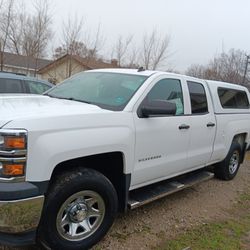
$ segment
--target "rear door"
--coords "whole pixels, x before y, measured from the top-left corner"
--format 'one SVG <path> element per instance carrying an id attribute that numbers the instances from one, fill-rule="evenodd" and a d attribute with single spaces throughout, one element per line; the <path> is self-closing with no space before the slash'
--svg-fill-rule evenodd
<path id="1" fill-rule="evenodd" d="M 216 129 L 216 123 L 215 116 L 213 110 L 212 102 L 210 94 L 207 85 L 202 81 L 195 81 L 187 81 L 187 84 L 189 92 L 189 98 L 191 107 L 190 124 L 190 142 L 188 152 L 188 165 L 190 169 L 199 167 L 203 166 L 208 163 L 211 157 L 213 150 L 213 146 L 215 137 Z"/>

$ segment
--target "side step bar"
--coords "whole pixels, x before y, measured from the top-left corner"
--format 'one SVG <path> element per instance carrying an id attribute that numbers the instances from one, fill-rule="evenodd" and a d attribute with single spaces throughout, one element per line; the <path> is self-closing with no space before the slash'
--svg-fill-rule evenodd
<path id="1" fill-rule="evenodd" d="M 197 171 L 179 177 L 164 181 L 155 184 L 149 185 L 145 187 L 130 191 L 128 203 L 128 207 L 131 209 L 134 209 L 138 207 L 146 204 L 171 194 L 192 186 L 196 184 L 210 179 L 214 177 L 214 174 L 210 172 L 206 171 Z"/>

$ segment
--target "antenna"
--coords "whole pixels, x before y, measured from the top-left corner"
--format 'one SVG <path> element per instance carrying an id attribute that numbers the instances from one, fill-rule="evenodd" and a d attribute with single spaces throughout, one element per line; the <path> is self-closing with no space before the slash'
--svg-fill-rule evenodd
<path id="1" fill-rule="evenodd" d="M 141 72 L 146 70 L 142 67 L 144 66 L 142 66 L 138 68 L 137 72 Z"/>

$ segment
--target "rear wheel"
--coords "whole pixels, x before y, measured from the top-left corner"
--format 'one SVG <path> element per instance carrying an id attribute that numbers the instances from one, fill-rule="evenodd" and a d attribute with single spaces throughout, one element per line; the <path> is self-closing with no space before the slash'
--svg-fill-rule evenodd
<path id="1" fill-rule="evenodd" d="M 218 163 L 215 167 L 215 176 L 220 179 L 227 180 L 232 180 L 236 175 L 238 171 L 240 166 L 240 162 L 242 151 L 240 144 L 236 142 L 232 143 L 231 147 L 227 156 L 222 162 Z"/>
<path id="2" fill-rule="evenodd" d="M 68 250 L 72 249 L 76 250 L 81 249 L 88 249 L 95 244 L 106 234 L 113 222 L 117 212 L 117 194 L 111 182 L 104 176 L 95 170 L 89 169 L 73 171 L 64 174 L 55 182 L 46 199 L 45 205 L 40 225 L 38 229 L 38 240 L 44 245 L 52 249 Z"/>

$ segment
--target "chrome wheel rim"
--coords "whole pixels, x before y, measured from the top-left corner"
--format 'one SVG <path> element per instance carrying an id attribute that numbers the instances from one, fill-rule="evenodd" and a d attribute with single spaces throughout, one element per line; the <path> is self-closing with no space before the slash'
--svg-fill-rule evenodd
<path id="1" fill-rule="evenodd" d="M 236 171 L 239 165 L 239 152 L 237 151 L 235 151 L 230 159 L 229 164 L 229 170 L 230 174 L 234 174 Z"/>
<path id="2" fill-rule="evenodd" d="M 105 215 L 105 204 L 101 196 L 97 193 L 89 190 L 85 190 L 74 194 L 67 199 L 62 205 L 57 215 L 56 224 L 57 230 L 60 236 L 67 240 L 72 241 L 80 241 L 87 238 L 95 232 L 99 228 L 102 223 L 103 219 Z"/>

